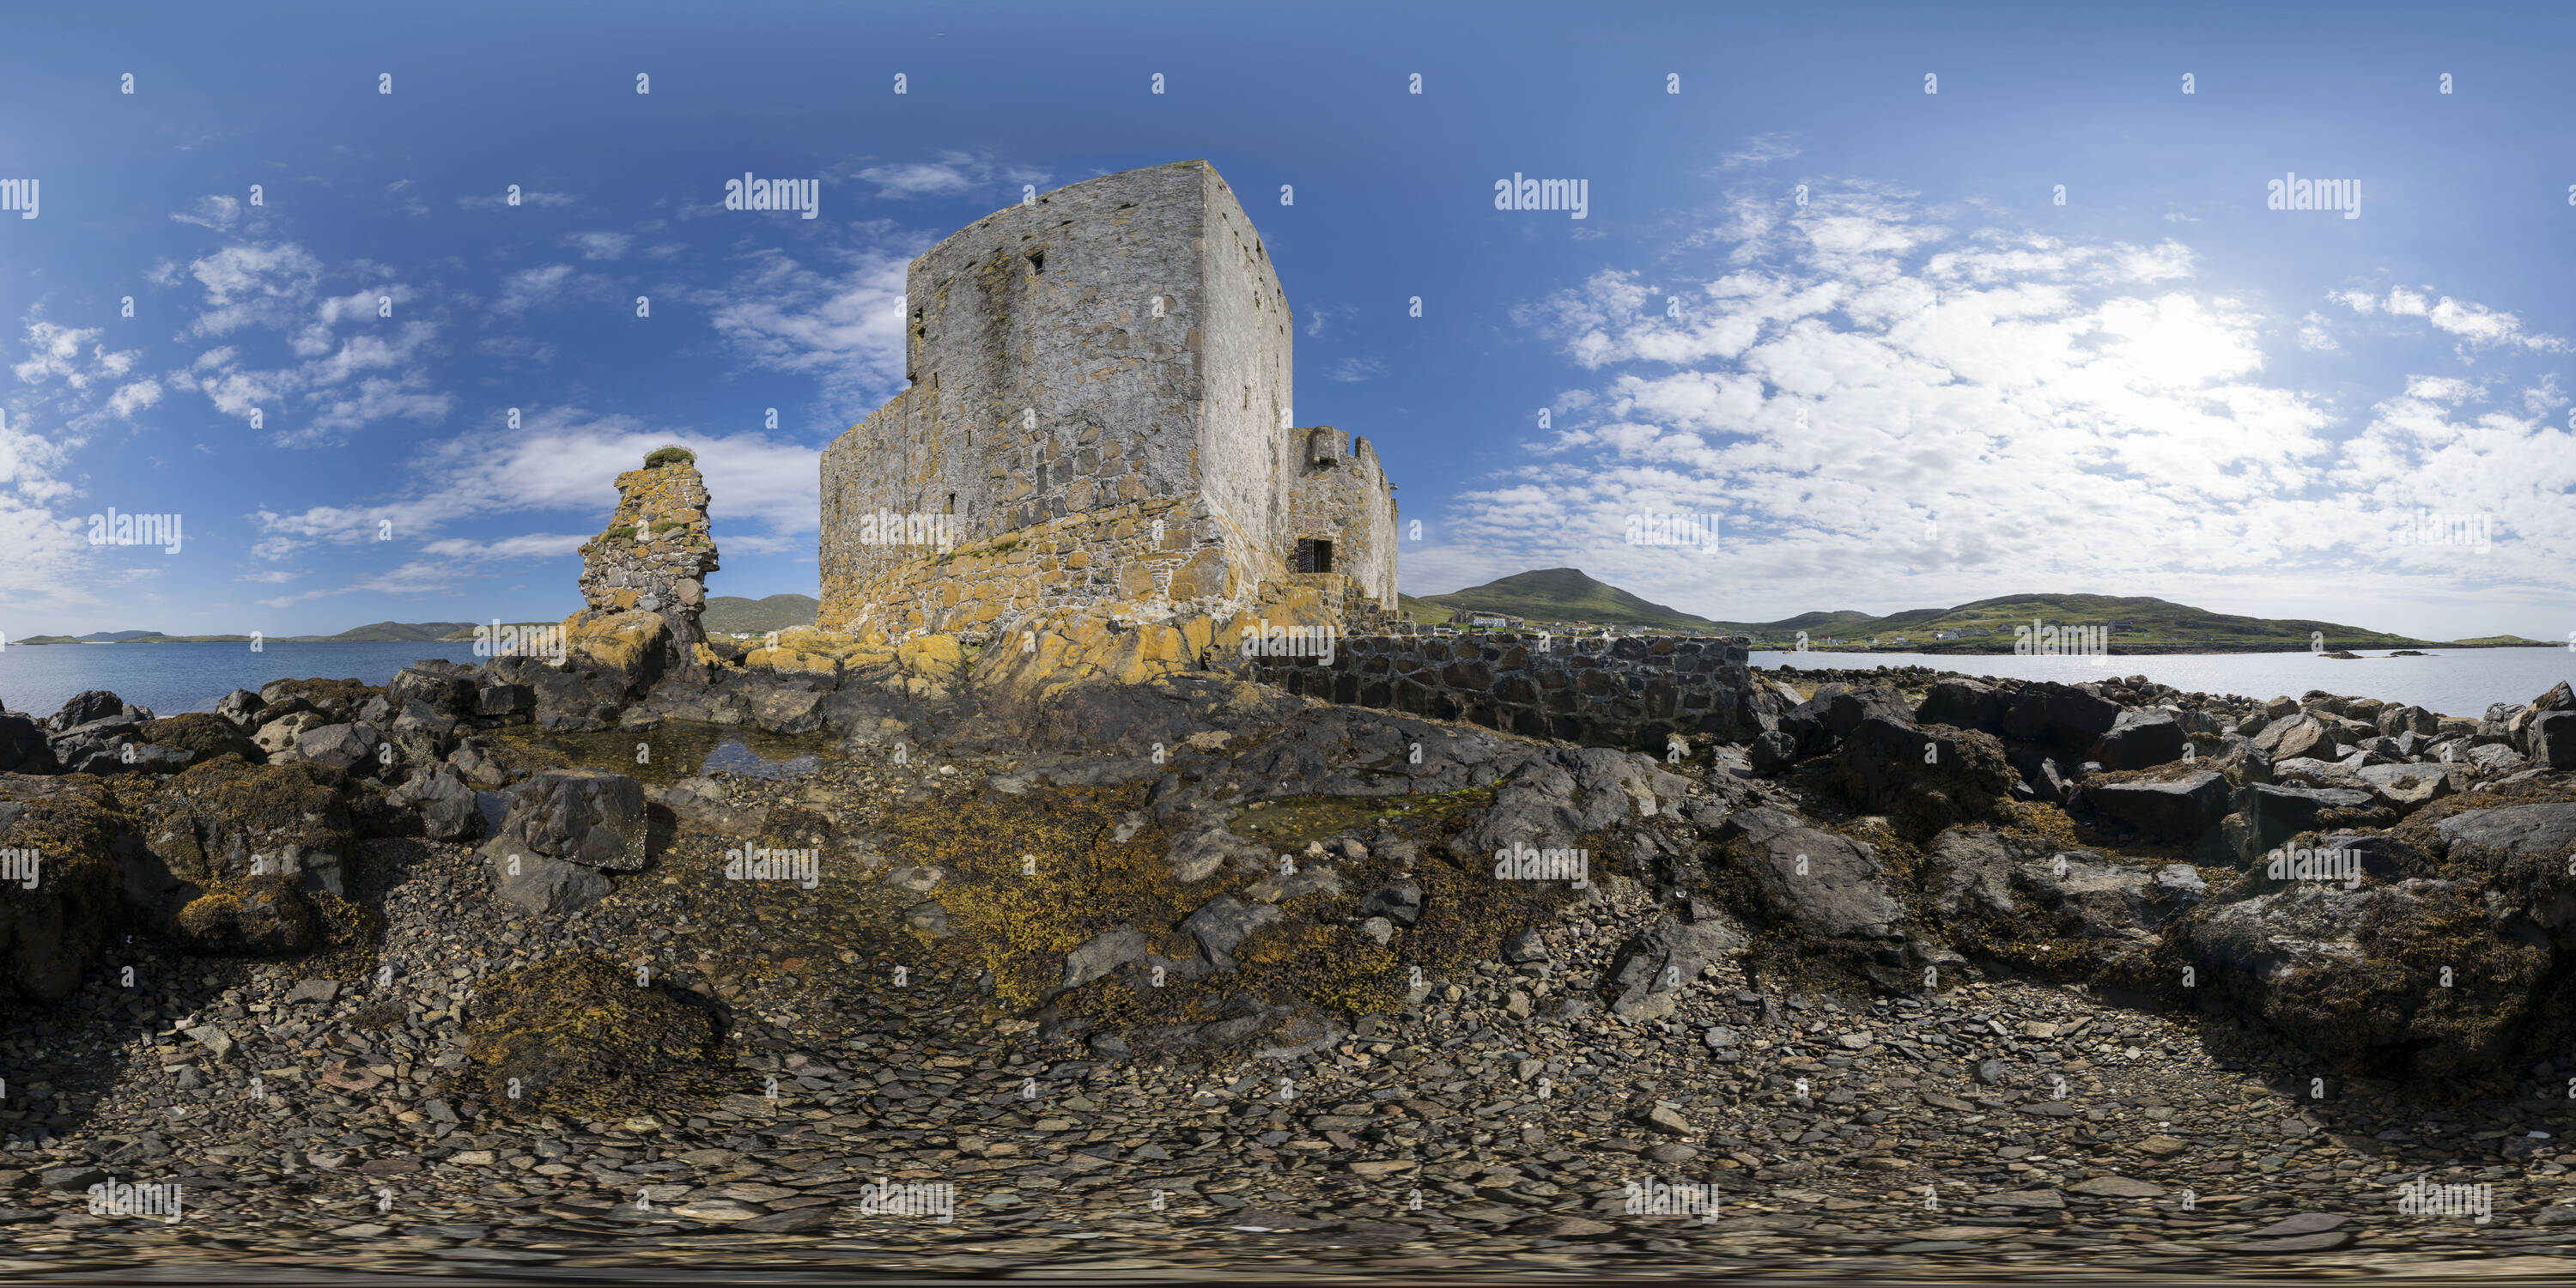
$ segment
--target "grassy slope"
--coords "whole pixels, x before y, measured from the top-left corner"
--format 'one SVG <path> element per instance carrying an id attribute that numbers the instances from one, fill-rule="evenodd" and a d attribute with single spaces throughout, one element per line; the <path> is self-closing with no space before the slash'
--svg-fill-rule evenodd
<path id="1" fill-rule="evenodd" d="M 1448 594 L 1427 596 L 1413 602 L 1439 610 L 1480 610 L 1547 622 L 1583 621 L 1655 627 L 1674 630 L 1706 628 L 1708 621 L 1651 602 L 1592 578 L 1576 569 L 1559 568 L 1521 573 Z"/>

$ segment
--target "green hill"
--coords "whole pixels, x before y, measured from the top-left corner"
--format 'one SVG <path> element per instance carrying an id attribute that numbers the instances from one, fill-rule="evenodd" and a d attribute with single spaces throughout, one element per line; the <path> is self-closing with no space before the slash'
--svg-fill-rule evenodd
<path id="1" fill-rule="evenodd" d="M 2016 626 L 2100 628 L 2113 652 L 2303 650 L 2322 638 L 2326 648 L 2424 647 L 2428 642 L 2343 624 L 2305 619 L 2264 619 L 2216 613 L 2151 597 L 2121 597 L 2085 594 L 2020 594 L 1986 599 L 1946 609 L 1918 609 L 1877 616 L 1852 611 L 1812 612 L 1773 622 L 1718 622 L 1721 631 L 1750 635 L 1760 644 L 1789 646 L 1803 630 L 1811 648 L 1868 648 L 1873 637 L 1878 648 L 1937 653 L 2010 652 Z"/>
<path id="2" fill-rule="evenodd" d="M 294 637 L 300 639 L 316 639 L 338 641 L 436 641 L 448 638 L 461 630 L 469 633 L 474 623 L 447 622 L 407 623 L 387 621 L 359 627 L 334 635 L 321 637 Z"/>
<path id="3" fill-rule="evenodd" d="M 709 598 L 701 615 L 701 627 L 709 633 L 732 633 L 753 634 L 815 624 L 820 601 L 814 596 L 783 592 L 756 600 L 742 597 L 718 596 Z"/>
<path id="4" fill-rule="evenodd" d="M 1641 626 L 1674 631 L 1707 628 L 1711 622 L 1642 599 L 1570 567 L 1514 574 L 1480 586 L 1414 600 L 1411 606 L 1429 606 L 1445 614 L 1465 610 L 1502 614 L 1540 622 L 1586 622 Z"/>

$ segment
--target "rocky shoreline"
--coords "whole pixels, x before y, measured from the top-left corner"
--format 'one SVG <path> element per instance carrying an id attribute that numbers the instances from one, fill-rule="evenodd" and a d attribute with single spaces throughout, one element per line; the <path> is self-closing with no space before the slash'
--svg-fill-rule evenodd
<path id="1" fill-rule="evenodd" d="M 2474 846 L 2488 906 L 2532 845 L 2564 867 L 2563 692 L 2470 722 L 2320 694 L 2266 703 L 2129 686 L 1984 685 L 1928 670 L 1771 693 L 1763 737 L 1662 760 L 1300 700 L 1218 676 L 1099 692 L 1050 718 L 1121 737 L 1051 746 L 1045 727 L 905 677 L 720 670 L 706 689 L 674 682 L 602 714 L 598 670 L 538 687 L 518 659 L 480 670 L 424 663 L 383 688 L 286 680 L 180 724 L 86 693 L 47 721 L 0 715 L 20 764 L 0 785 L 17 827 L 129 827 L 115 931 L 66 996 L 13 1014 L 1 1214 L 24 1269 L 300 1256 L 388 1266 L 736 1264 L 1161 1270 L 1236 1264 L 1453 1269 L 1984 1265 L 2003 1258 L 2181 1272 L 2262 1259 L 2392 1267 L 2467 1255 L 2565 1255 L 2564 1078 L 2531 1040 L 2565 961 L 2532 902 L 2480 917 L 2541 963 L 2515 996 L 2458 957 L 2457 1006 L 2361 1025 L 2371 997 L 2334 993 L 2348 1036 L 2303 1029 L 2301 982 L 2337 961 L 2371 981 L 2390 927 L 2448 880 L 2436 855 Z M 636 998 L 702 1000 L 722 1035 L 657 1073 L 610 1065 L 607 1101 L 523 1112 L 492 1091 L 477 1020 L 549 960 L 652 968 Z M 995 801 L 1133 830 L 1182 899 L 1129 936 L 1026 924 L 985 905 L 1011 876 L 906 848 Z M 770 780 L 610 763 L 699 729 L 802 739 L 816 772 Z M 1318 975 L 1256 960 L 1265 936 L 1436 962 L 1336 1011 Z M 1586 876 L 1449 925 L 1437 917 L 1498 887 L 1483 859 L 1510 848 L 1586 851 Z M 219 918 L 135 875 L 186 834 L 214 891 L 253 889 Z M 87 1187 L 111 1179 L 185 1185 L 182 1221 L 89 1214 Z M 2398 1185 L 2490 1186 L 2490 1222 L 2400 1214 Z M 2353 883 L 2265 879 L 2265 847 L 2362 853 Z M 726 879 L 726 854 L 760 848 L 824 854 L 820 881 Z M 877 1184 L 950 1186 L 951 1220 L 870 1212 Z M 2180 952 L 2211 973 L 2189 997 L 2154 978 Z M 224 867 L 274 852 L 293 866 L 258 876 Z M 1141 1014 L 1135 998 L 1189 991 L 1191 1002 Z M 1014 1000 L 1013 962 L 1042 986 Z"/>
<path id="2" fill-rule="evenodd" d="M 1215 626 L 1025 622 L 980 648 L 942 635 L 874 645 L 791 631 L 744 652 L 694 631 L 712 552 L 692 465 L 658 452 L 591 553 L 585 608 L 535 655 L 413 665 L 386 684 L 290 678 L 169 720 L 96 691 L 47 716 L 0 714 L 0 1218 L 19 1274 L 130 1273 L 147 1264 L 506 1275 L 669 1267 L 958 1272 L 1755 1274 L 2044 1272 L 2568 1274 L 2576 1204 L 2562 1143 L 2576 1123 L 2576 694 L 2568 686 L 2468 717 L 2322 692 L 2257 700 L 2150 684 L 1984 681 L 1941 670 L 1695 672 L 1690 701 L 1744 738 L 1674 737 L 1661 757 L 1296 696 L 1214 656 Z M 1636 676 L 1642 711 L 1685 701 Z"/>

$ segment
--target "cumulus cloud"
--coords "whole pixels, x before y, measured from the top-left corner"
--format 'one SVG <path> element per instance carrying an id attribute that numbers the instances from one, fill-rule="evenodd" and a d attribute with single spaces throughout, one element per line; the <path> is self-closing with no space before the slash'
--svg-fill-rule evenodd
<path id="1" fill-rule="evenodd" d="M 412 317 L 415 291 L 401 282 L 376 277 L 383 267 L 360 262 L 349 270 L 368 274 L 357 288 L 341 295 L 324 291 L 325 270 L 318 258 L 294 243 L 227 246 L 189 264 L 188 274 L 204 288 L 204 307 L 190 327 L 191 334 L 230 341 L 203 352 L 185 368 L 165 373 L 151 389 L 119 394 L 127 406 L 150 405 L 166 389 L 197 391 L 226 416 L 259 420 L 277 446 L 313 446 L 339 442 L 346 434 L 392 418 L 433 424 L 451 411 L 455 399 L 433 387 L 426 361 L 438 345 L 439 325 L 428 318 Z M 257 364 L 244 349 L 259 331 L 275 332 L 288 360 L 272 365 Z"/>
<path id="2" fill-rule="evenodd" d="M 776 250 L 754 254 L 734 282 L 708 296 L 714 328 L 736 351 L 759 368 L 814 375 L 831 401 L 872 406 L 901 389 L 905 368 L 903 329 L 908 256 L 896 250 L 873 248 L 842 254 L 839 263 L 814 270 Z"/>
<path id="3" fill-rule="evenodd" d="M 1407 583 L 1445 588 L 1519 568 L 1576 565 L 1655 600 L 1737 621 L 1876 602 L 1882 609 L 2041 589 L 2160 593 L 2219 576 L 2280 606 L 2321 584 L 2384 587 L 2422 576 L 2559 585 L 2576 544 L 2567 437 L 2461 377 L 2426 377 L 2367 412 L 2270 375 L 2267 346 L 2286 326 L 2250 300 L 2198 283 L 2188 247 L 2076 240 L 1957 222 L 1896 192 L 1819 193 L 1806 210 L 1739 200 L 1654 273 L 1616 266 L 1520 310 L 1519 319 L 1600 380 L 1525 444 L 1526 460 L 1462 495 L 1443 542 L 1406 558 Z M 2491 511 L 2518 547 L 2464 566 L 2459 552 L 2394 544 L 2401 506 Z M 2482 344 L 2522 334 L 2510 315 L 2400 290 L 2369 304 Z M 1717 555 L 1627 545 L 1628 520 L 1654 514 L 1723 517 Z M 2332 344 L 2312 316 L 2303 345 Z"/>

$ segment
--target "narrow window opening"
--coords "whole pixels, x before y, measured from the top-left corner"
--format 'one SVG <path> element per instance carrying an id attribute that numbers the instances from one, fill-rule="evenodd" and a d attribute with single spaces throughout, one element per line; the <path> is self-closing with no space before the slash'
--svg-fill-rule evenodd
<path id="1" fill-rule="evenodd" d="M 1296 571 L 1300 573 L 1328 573 L 1332 572 L 1333 543 L 1326 539 L 1300 539 L 1297 544 L 1296 555 Z"/>

